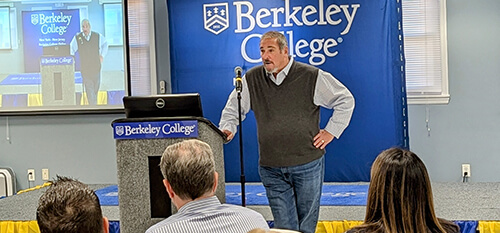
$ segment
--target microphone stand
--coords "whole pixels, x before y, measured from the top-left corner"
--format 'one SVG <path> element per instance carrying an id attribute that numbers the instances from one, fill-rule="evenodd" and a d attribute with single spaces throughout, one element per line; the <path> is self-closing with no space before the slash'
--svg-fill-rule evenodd
<path id="1" fill-rule="evenodd" d="M 239 132 L 239 138 L 240 158 L 240 169 L 241 173 L 240 178 L 241 185 L 242 201 L 242 206 L 244 207 L 246 206 L 245 189 L 245 179 L 243 153 L 243 145 L 242 130 L 241 109 L 241 88 L 239 88 L 239 90 L 237 89 L 238 109 Z"/>

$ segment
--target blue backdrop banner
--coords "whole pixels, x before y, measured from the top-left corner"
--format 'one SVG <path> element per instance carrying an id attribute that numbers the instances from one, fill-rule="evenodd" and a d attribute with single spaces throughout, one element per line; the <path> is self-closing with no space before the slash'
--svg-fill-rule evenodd
<path id="1" fill-rule="evenodd" d="M 216 1 L 210 0 L 168 0 L 171 57 L 172 87 L 174 93 L 200 92 L 205 116 L 218 125 L 221 112 L 233 87 L 234 67 L 241 66 L 244 72 L 253 67 L 261 64 L 259 46 L 260 35 L 272 29 L 284 33 L 289 43 L 289 51 L 295 60 L 316 66 L 332 74 L 350 89 L 356 100 L 356 107 L 350 125 L 339 139 L 327 145 L 325 181 L 368 181 L 370 168 L 375 157 L 384 149 L 395 146 L 408 147 L 405 87 L 404 78 L 404 60 L 401 23 L 401 2 L 392 0 L 293 0 Z M 260 181 L 257 170 L 258 160 L 258 148 L 254 115 L 250 112 L 243 124 L 245 171 L 247 181 Z M 239 181 L 239 144 L 237 135 L 232 142 L 225 145 L 226 182 Z M 321 128 L 331 115 L 331 110 L 321 109 Z"/>

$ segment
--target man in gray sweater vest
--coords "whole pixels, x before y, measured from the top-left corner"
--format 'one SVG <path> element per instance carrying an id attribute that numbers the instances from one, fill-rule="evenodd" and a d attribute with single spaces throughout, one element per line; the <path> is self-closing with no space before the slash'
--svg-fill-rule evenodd
<path id="1" fill-rule="evenodd" d="M 276 228 L 296 230 L 306 233 L 314 233 L 318 222 L 321 192 L 324 174 L 324 149 L 334 138 L 338 138 L 349 124 L 354 108 L 354 98 L 348 89 L 330 74 L 315 67 L 295 61 L 289 56 L 287 42 L 284 35 L 275 31 L 269 31 L 262 36 L 260 42 L 260 49 L 263 65 L 251 68 L 242 79 L 241 105 L 242 121 L 248 111 L 253 110 L 256 119 L 259 145 L 259 173 L 267 195 L 274 219 Z M 238 115 L 237 94 L 234 90 L 230 95 L 221 117 L 219 127 L 227 136 L 228 140 L 233 139 L 238 123 Z M 335 110 L 324 129 L 319 129 L 319 118 L 320 106 Z"/>
<path id="2" fill-rule="evenodd" d="M 82 28 L 82 32 L 80 32 L 75 35 L 70 43 L 70 54 L 73 55 L 78 51 L 80 60 L 80 68 L 82 79 L 82 83 L 87 97 L 88 105 L 98 105 L 98 94 L 100 86 L 102 62 L 108 51 L 108 43 L 102 34 L 91 30 L 90 20 L 86 19 L 83 19 L 81 24 Z"/>

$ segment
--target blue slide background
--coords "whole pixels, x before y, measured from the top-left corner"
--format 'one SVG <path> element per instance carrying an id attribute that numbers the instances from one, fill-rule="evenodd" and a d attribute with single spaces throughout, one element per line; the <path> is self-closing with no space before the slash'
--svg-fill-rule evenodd
<path id="1" fill-rule="evenodd" d="M 40 71 L 40 58 L 42 55 L 44 46 L 63 45 L 69 45 L 72 39 L 80 30 L 80 18 L 78 9 L 74 9 L 72 10 L 56 10 L 34 11 L 23 11 L 22 13 L 24 50 L 25 68 L 25 73 L 36 73 Z M 78 60 L 75 64 L 79 64 Z"/>

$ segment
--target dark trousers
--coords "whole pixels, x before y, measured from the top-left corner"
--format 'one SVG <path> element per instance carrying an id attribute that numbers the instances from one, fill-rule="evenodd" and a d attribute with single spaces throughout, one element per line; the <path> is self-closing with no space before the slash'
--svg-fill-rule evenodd
<path id="1" fill-rule="evenodd" d="M 97 98 L 100 85 L 100 81 L 101 77 L 100 73 L 101 72 L 92 74 L 82 72 L 82 80 L 85 91 L 89 105 L 97 105 Z"/>

